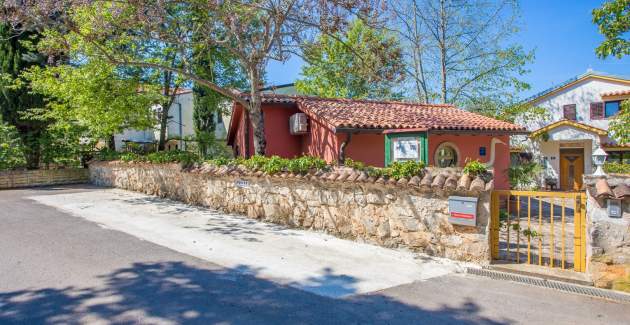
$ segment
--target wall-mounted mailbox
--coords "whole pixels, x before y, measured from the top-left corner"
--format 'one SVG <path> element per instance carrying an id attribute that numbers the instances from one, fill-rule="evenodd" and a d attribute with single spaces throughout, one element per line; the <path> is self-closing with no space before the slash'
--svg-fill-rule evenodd
<path id="1" fill-rule="evenodd" d="M 608 216 L 614 218 L 621 218 L 622 216 L 622 201 L 617 199 L 608 199 L 607 201 L 607 208 Z"/>
<path id="2" fill-rule="evenodd" d="M 449 222 L 452 224 L 468 226 L 476 226 L 476 218 L 477 204 L 478 198 L 474 197 L 449 196 Z"/>

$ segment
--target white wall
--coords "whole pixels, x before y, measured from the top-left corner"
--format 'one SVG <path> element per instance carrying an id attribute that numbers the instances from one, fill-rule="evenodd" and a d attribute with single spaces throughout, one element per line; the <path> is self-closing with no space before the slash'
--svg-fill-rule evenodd
<path id="1" fill-rule="evenodd" d="M 594 102 L 602 102 L 601 93 L 613 91 L 630 89 L 630 86 L 616 82 L 590 78 L 582 81 L 570 87 L 548 97 L 532 102 L 536 106 L 546 108 L 552 117 L 548 121 L 538 120 L 524 120 L 518 121 L 520 125 L 525 126 L 528 130 L 533 131 L 552 123 L 563 119 L 563 106 L 569 104 L 576 104 L 577 121 L 589 125 L 608 130 L 609 119 L 593 120 L 590 119 L 590 104 Z"/>

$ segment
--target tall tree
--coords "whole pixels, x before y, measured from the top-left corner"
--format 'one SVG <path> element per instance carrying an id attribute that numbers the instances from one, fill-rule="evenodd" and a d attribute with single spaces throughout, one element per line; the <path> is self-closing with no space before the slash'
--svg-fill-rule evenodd
<path id="1" fill-rule="evenodd" d="M 302 78 L 296 82 L 296 88 L 302 93 L 325 97 L 348 98 L 386 98 L 397 97 L 396 89 L 404 78 L 402 54 L 398 39 L 388 31 L 375 29 L 368 26 L 360 19 L 356 19 L 350 25 L 346 32 L 333 35 L 321 35 L 315 42 L 305 45 L 304 56 L 307 63 L 302 69 Z"/>
<path id="2" fill-rule="evenodd" d="M 600 32 L 606 39 L 596 48 L 596 54 L 601 58 L 605 58 L 609 56 L 613 56 L 620 58 L 630 54 L 630 41 L 628 38 L 628 33 L 630 30 L 630 0 L 615 0 L 606 2 L 599 8 L 593 9 L 593 22 L 597 25 Z"/>
<path id="3" fill-rule="evenodd" d="M 24 0 L 20 1 L 3 1 L 0 13 L 1 18 L 21 25 L 49 29 L 64 30 L 64 33 L 56 33 L 57 44 L 72 44 L 78 41 L 90 48 L 92 52 L 115 64 L 153 68 L 176 73 L 182 78 L 193 81 L 236 101 L 244 107 L 252 122 L 255 153 L 264 154 L 266 145 L 261 107 L 261 89 L 265 67 L 270 59 L 286 61 L 290 54 L 299 50 L 299 45 L 317 32 L 334 33 L 344 28 L 350 17 L 366 18 L 377 14 L 384 2 L 380 0 L 291 0 L 227 1 L 197 0 L 169 1 L 140 0 L 128 1 L 79 0 Z M 250 88 L 246 97 L 236 90 L 221 86 L 196 74 L 191 66 L 190 50 L 199 46 L 218 46 L 226 49 L 236 58 L 244 71 Z M 129 55 L 130 44 L 139 39 L 148 40 L 170 45 L 185 58 L 178 67 Z M 175 31 L 179 29 L 186 32 L 182 34 Z M 192 37 L 193 33 L 200 37 Z"/>
<path id="4" fill-rule="evenodd" d="M 193 116 L 196 138 L 200 151 L 203 156 L 208 156 L 214 154 L 212 146 L 217 144 L 215 140 L 216 122 L 222 116 L 223 110 L 228 108 L 229 99 L 223 95 L 199 83 L 195 83 L 193 88 L 194 96 L 194 107 Z M 246 79 L 242 70 L 236 59 L 229 52 L 224 49 L 219 47 L 205 48 L 196 49 L 195 62 L 193 68 L 197 75 L 216 84 L 226 88 L 230 87 L 241 89 L 247 87 Z"/>
<path id="5" fill-rule="evenodd" d="M 399 30 L 406 46 L 405 54 L 408 59 L 407 71 L 411 76 L 415 97 L 422 101 L 436 101 L 455 104 L 471 109 L 492 110 L 515 103 L 518 91 L 528 88 L 528 84 L 517 78 L 527 72 L 524 65 L 533 59 L 533 54 L 525 52 L 519 45 L 509 45 L 510 38 L 517 32 L 518 7 L 516 0 L 412 0 L 396 2 L 392 7 L 397 19 L 396 30 Z"/>
<path id="6" fill-rule="evenodd" d="M 27 119 L 23 115 L 26 111 L 43 106 L 43 99 L 41 95 L 30 94 L 27 86 L 18 87 L 13 83 L 25 69 L 34 66 L 43 66 L 46 62 L 46 58 L 38 53 L 34 48 L 40 37 L 38 33 L 28 30 L 21 29 L 17 30 L 6 24 L 0 24 L 0 114 L 4 121 L 15 127 L 24 145 L 24 153 L 28 168 L 33 169 L 39 166 L 41 151 L 40 140 L 46 128 L 46 122 Z"/>

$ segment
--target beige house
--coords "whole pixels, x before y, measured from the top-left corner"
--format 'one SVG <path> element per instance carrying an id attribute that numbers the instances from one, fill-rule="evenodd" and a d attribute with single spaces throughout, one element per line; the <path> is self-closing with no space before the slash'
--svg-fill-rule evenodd
<path id="1" fill-rule="evenodd" d="M 578 190 L 582 188 L 582 175 L 593 173 L 595 169 L 592 162 L 592 153 L 601 146 L 609 155 L 608 161 L 625 162 L 630 164 L 630 146 L 626 144 L 619 144 L 609 137 L 608 129 L 611 119 L 619 112 L 621 100 L 630 99 L 630 78 L 614 76 L 589 70 L 584 74 L 571 79 L 557 86 L 542 92 L 526 100 L 531 105 L 545 108 L 549 116 L 547 119 L 532 119 L 516 121 L 532 132 L 524 146 L 529 151 L 545 165 L 545 178 L 548 183 L 555 183 L 556 187 L 565 190 Z"/>

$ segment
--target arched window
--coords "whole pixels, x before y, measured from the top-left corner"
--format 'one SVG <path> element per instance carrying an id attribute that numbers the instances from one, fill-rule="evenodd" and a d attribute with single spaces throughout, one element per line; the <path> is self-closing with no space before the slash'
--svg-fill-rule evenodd
<path id="1" fill-rule="evenodd" d="M 440 144 L 437 149 L 435 153 L 434 161 L 436 166 L 441 168 L 450 167 L 455 167 L 458 165 L 459 157 L 459 152 L 457 148 L 453 143 L 449 142 L 445 142 Z"/>

